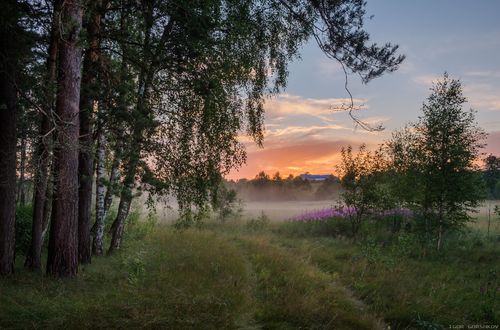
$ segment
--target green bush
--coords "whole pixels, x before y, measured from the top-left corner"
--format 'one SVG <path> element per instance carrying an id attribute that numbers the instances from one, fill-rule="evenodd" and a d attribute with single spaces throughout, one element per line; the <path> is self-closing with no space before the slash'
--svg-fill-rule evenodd
<path id="1" fill-rule="evenodd" d="M 262 230 L 266 228 L 270 222 L 270 220 L 264 212 L 261 212 L 261 215 L 257 218 L 253 218 L 247 221 L 246 225 L 249 229 L 254 231 L 258 231 Z"/>
<path id="2" fill-rule="evenodd" d="M 32 217 L 32 204 L 27 204 L 25 205 L 18 205 L 16 208 L 16 223 L 15 227 L 16 237 L 16 253 L 24 255 L 29 248 L 31 241 Z"/>
<path id="3" fill-rule="evenodd" d="M 146 221 L 142 221 L 140 212 L 138 210 L 134 210 L 128 215 L 125 233 L 127 239 L 138 240 L 142 239 L 152 232 L 154 228 L 157 223 L 157 218 L 155 212 L 150 212 L 147 217 Z"/>
<path id="4" fill-rule="evenodd" d="M 303 221 L 289 221 L 283 224 L 278 230 L 285 234 L 298 237 L 320 236 L 329 237 L 344 236 L 346 237 L 351 235 L 351 228 L 348 220 L 341 218 L 326 218 L 328 219 Z"/>

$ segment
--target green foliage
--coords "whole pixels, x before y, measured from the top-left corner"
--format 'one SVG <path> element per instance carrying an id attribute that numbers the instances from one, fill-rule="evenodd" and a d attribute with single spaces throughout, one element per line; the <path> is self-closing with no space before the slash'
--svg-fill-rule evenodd
<path id="1" fill-rule="evenodd" d="M 386 194 L 380 180 L 382 169 L 382 161 L 379 153 L 372 153 L 366 150 L 366 146 L 363 144 L 355 156 L 352 152 L 352 147 L 342 148 L 341 153 L 342 158 L 341 163 L 338 167 L 341 177 L 341 185 L 344 191 L 341 195 L 342 202 L 350 211 L 348 218 L 351 223 L 351 234 L 355 237 L 361 228 L 363 219 L 372 211 L 378 209 L 382 202 L 384 202 Z"/>
<path id="2" fill-rule="evenodd" d="M 229 220 L 234 220 L 240 218 L 243 212 L 242 201 L 238 198 L 236 190 L 229 188 L 223 183 L 221 183 L 218 190 L 217 190 L 212 199 L 212 208 L 216 211 L 219 221 L 223 223 Z"/>
<path id="3" fill-rule="evenodd" d="M 447 249 L 447 253 L 429 255 L 423 259 L 418 252 L 420 245 L 412 233 L 400 233 L 397 242 L 387 246 L 373 238 L 354 244 L 346 240 L 323 238 L 290 239 L 282 236 L 276 240 L 289 249 L 294 256 L 305 256 L 314 265 L 326 272 L 336 274 L 343 284 L 352 288 L 354 294 L 368 304 L 368 310 L 383 317 L 386 324 L 395 329 L 408 329 L 427 327 L 446 327 L 450 324 L 497 324 L 500 319 L 498 294 L 500 265 L 498 245 L 470 233 L 454 237 L 447 242 L 455 241 L 456 245 L 447 244 L 443 249 Z"/>
<path id="4" fill-rule="evenodd" d="M 320 221 L 287 221 L 276 229 L 275 230 L 280 233 L 288 236 L 295 237 L 348 237 L 352 235 L 351 226 L 349 220 L 340 218 L 331 218 Z"/>
<path id="5" fill-rule="evenodd" d="M 261 231 L 266 228 L 269 224 L 270 220 L 266 214 L 262 211 L 260 216 L 256 218 L 253 218 L 247 221 L 246 224 L 247 228 L 248 228 L 253 231 Z"/>
<path id="6" fill-rule="evenodd" d="M 125 232 L 127 239 L 136 240 L 144 239 L 145 238 L 152 233 L 157 223 L 157 219 L 156 215 L 154 211 L 150 211 L 147 216 L 146 219 L 142 219 L 141 213 L 139 209 L 134 209 L 129 215 L 126 225 L 127 229 Z"/>
<path id="7" fill-rule="evenodd" d="M 18 205 L 16 208 L 16 225 L 15 227 L 16 233 L 15 237 L 16 241 L 16 253 L 23 255 L 27 252 L 31 244 L 32 218 L 32 204 L 27 204 L 25 205 Z"/>
<path id="8" fill-rule="evenodd" d="M 484 176 L 485 182 L 488 192 L 488 197 L 493 199 L 500 198 L 500 158 L 491 154 L 484 159 L 484 170 L 483 174 Z"/>
<path id="9" fill-rule="evenodd" d="M 154 159 L 151 170 L 143 161 L 141 165 L 142 172 L 148 173 L 148 184 L 155 185 L 151 189 L 160 194 L 173 194 L 188 218 L 190 208 L 203 208 L 220 185 L 220 177 L 228 173 L 232 168 L 241 166 L 245 160 L 244 146 L 237 138 L 243 133 L 250 135 L 259 146 L 263 142 L 264 97 L 278 94 L 287 84 L 288 64 L 299 55 L 300 48 L 309 39 L 314 38 L 329 57 L 342 63 L 346 69 L 359 74 L 364 82 L 396 69 L 405 57 L 396 55 L 397 47 L 387 44 L 381 46 L 369 43 L 369 35 L 363 30 L 365 2 L 357 0 L 345 0 L 326 3 L 321 6 L 309 1 L 299 1 L 290 3 L 271 0 L 230 2 L 210 1 L 190 3 L 162 3 L 154 7 L 154 17 L 168 17 L 169 21 L 152 19 L 151 8 L 143 8 L 126 18 L 141 28 L 126 30 L 127 47 L 136 61 L 129 64 L 139 75 L 139 83 L 150 82 L 150 86 L 139 86 L 149 98 L 137 101 L 137 109 L 126 124 L 134 134 L 133 159 L 137 159 L 144 148 L 144 156 Z M 144 68 L 151 74 L 149 81 Z"/>
<path id="10" fill-rule="evenodd" d="M 194 225 L 198 226 L 202 225 L 204 221 L 210 219 L 210 210 L 207 205 L 202 205 L 195 209 L 188 208 L 186 209 L 180 208 L 180 215 L 174 225 L 178 229 L 186 229 Z"/>
<path id="11" fill-rule="evenodd" d="M 480 173 L 475 161 L 479 157 L 485 135 L 484 131 L 477 126 L 473 110 L 465 111 L 461 108 L 466 101 L 460 81 L 451 79 L 445 74 L 442 80 L 435 84 L 430 95 L 423 106 L 423 116 L 408 128 L 395 134 L 388 144 L 393 169 L 396 179 L 393 183 L 403 202 L 417 209 L 421 216 L 419 225 L 414 227 L 423 231 L 425 235 L 434 235 L 439 250 L 446 232 L 460 229 L 471 220 L 470 212 L 476 208 L 484 196 L 483 183 Z"/>
<path id="12" fill-rule="evenodd" d="M 256 309 L 255 316 L 256 321 L 267 329 L 322 329 L 326 328 L 341 329 L 377 329 L 381 328 L 378 320 L 369 313 L 361 312 L 363 307 L 337 282 L 335 276 L 321 271 L 311 265 L 299 255 L 280 248 L 264 236 L 244 240 L 244 249 L 247 253 L 254 272 Z"/>
<path id="13" fill-rule="evenodd" d="M 249 279 L 245 263 L 240 249 L 209 233 L 203 232 L 176 232 L 163 228 L 142 241 L 130 240 L 123 250 L 105 258 L 94 258 L 91 265 L 81 267 L 78 279 L 60 280 L 29 272 L 20 267 L 16 276 L 0 280 L 0 329 L 25 328 L 64 329 L 116 328 L 209 329 L 235 329 L 248 309 Z"/>

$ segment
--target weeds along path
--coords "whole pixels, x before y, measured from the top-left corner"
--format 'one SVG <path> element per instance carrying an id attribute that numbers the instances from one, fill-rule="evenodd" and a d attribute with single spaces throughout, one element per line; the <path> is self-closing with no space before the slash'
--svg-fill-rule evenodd
<path id="1" fill-rule="evenodd" d="M 261 327 L 265 329 L 381 329 L 385 328 L 382 322 L 369 313 L 362 302 L 353 298 L 352 294 L 337 281 L 334 276 L 323 271 L 312 265 L 298 254 L 292 254 L 291 251 L 274 244 L 269 236 L 261 234 L 259 235 L 244 235 L 233 240 L 239 244 L 252 269 L 250 276 L 253 282 L 254 316 L 253 327 Z"/>
<path id="2" fill-rule="evenodd" d="M 197 231 L 175 232 L 168 228 L 160 228 L 146 238 L 129 239 L 120 251 L 109 257 L 94 258 L 92 264 L 81 268 L 78 277 L 74 279 L 59 280 L 24 271 L 21 266 L 17 274 L 0 282 L 0 329 L 26 329 L 30 328 L 45 329 L 236 329 L 241 316 L 248 310 L 249 285 L 245 260 L 241 255 L 239 247 L 207 231 Z"/>
<path id="3" fill-rule="evenodd" d="M 290 254 L 302 258 L 322 271 L 333 276 L 362 300 L 373 314 L 383 316 L 384 321 L 394 329 L 434 329 L 447 328 L 451 324 L 498 324 L 500 308 L 498 275 L 500 271 L 499 245 L 495 242 L 483 243 L 473 236 L 467 241 L 457 242 L 458 248 L 448 250 L 446 255 L 423 259 L 408 256 L 408 246 L 402 245 L 385 248 L 373 243 L 354 244 L 346 239 L 321 237 L 293 237 L 276 231 L 270 236 L 272 244 L 285 250 Z"/>
<path id="4" fill-rule="evenodd" d="M 146 237 L 129 237 L 121 250 L 109 257 L 94 258 L 92 264 L 81 268 L 78 277 L 74 279 L 59 280 L 25 271 L 19 266 L 20 271 L 14 276 L 0 281 L 0 328 L 75 329 L 303 329 L 372 329 L 383 328 L 382 324 L 338 282 L 335 276 L 319 269 L 298 253 L 275 242 L 268 233 L 252 233 L 234 228 L 229 231 L 205 229 L 193 229 L 179 232 L 169 228 L 160 226 Z"/>

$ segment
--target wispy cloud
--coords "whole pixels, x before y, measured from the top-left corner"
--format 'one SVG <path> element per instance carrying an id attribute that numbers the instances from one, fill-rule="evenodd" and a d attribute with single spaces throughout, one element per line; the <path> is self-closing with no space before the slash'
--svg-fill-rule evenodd
<path id="1" fill-rule="evenodd" d="M 496 79 L 500 78 L 500 71 L 484 71 L 478 70 L 476 71 L 469 71 L 465 72 L 465 74 L 466 76 L 483 78 L 489 78 Z"/>
<path id="2" fill-rule="evenodd" d="M 500 76 L 500 71 L 470 71 L 465 73 L 464 78 L 462 80 L 464 88 L 464 94 L 467 98 L 471 106 L 477 110 L 491 110 L 496 111 L 500 110 L 500 97 L 498 85 L 496 81 Z M 430 88 L 433 84 L 442 78 L 442 76 L 430 74 L 415 76 L 412 80 L 419 85 Z"/>
<path id="3" fill-rule="evenodd" d="M 494 132 L 490 132 L 488 135 L 486 143 L 488 143 L 487 144 L 484 150 L 485 153 L 489 154 L 491 153 L 497 156 L 500 156 L 500 131 L 496 131 Z"/>
<path id="4" fill-rule="evenodd" d="M 498 80 L 500 77 L 500 71 L 472 71 L 466 73 L 464 92 L 472 107 L 478 110 L 500 111 L 500 88 L 498 84 Z"/>
<path id="5" fill-rule="evenodd" d="M 343 105 L 350 104 L 351 100 L 346 98 L 326 98 L 320 99 L 310 98 L 306 98 L 299 96 L 287 94 L 282 94 L 276 97 L 268 99 L 265 104 L 266 118 L 273 120 L 280 120 L 287 116 L 300 115 L 305 115 L 317 118 L 325 122 L 334 122 L 333 116 L 335 112 L 335 109 L 342 107 Z M 368 108 L 368 99 L 355 98 L 357 99 L 353 99 L 354 105 L 364 109 Z"/>
<path id="6" fill-rule="evenodd" d="M 420 75 L 413 77 L 413 81 L 417 84 L 424 87 L 429 87 L 429 88 L 437 81 L 442 78 L 442 75 L 430 74 L 424 74 Z"/>

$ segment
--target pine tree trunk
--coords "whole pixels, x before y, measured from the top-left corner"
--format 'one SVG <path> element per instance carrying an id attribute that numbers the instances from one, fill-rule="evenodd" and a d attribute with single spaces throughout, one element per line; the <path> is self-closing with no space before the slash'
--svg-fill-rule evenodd
<path id="1" fill-rule="evenodd" d="M 59 83 L 56 104 L 56 111 L 58 119 L 58 127 L 56 143 L 54 164 L 56 168 L 55 187 L 51 220 L 47 269 L 47 273 L 59 277 L 76 275 L 78 271 L 78 153 L 79 119 L 81 52 L 79 44 L 79 36 L 82 24 L 83 5 L 82 1 L 75 0 L 71 2 L 64 2 L 61 18 L 61 28 L 63 32 L 61 39 L 59 56 L 60 60 L 58 81 Z"/>
<path id="2" fill-rule="evenodd" d="M 61 1 L 57 0 L 54 4 L 50 39 L 47 62 L 47 72 L 45 88 L 45 105 L 44 103 L 45 114 L 40 114 L 40 130 L 35 153 L 35 171 L 32 226 L 31 239 L 31 244 L 29 249 L 26 254 L 25 267 L 34 270 L 41 270 L 41 251 L 43 242 L 44 232 L 48 227 L 50 212 L 46 214 L 51 208 L 51 200 L 47 200 L 48 191 L 49 167 L 53 142 L 53 136 L 51 133 L 52 126 L 54 99 L 54 93 L 53 86 L 55 86 L 57 75 L 57 58 L 59 38 L 59 16 L 61 8 Z"/>
<path id="3" fill-rule="evenodd" d="M 93 252 L 96 255 L 103 255 L 103 242 L 105 222 L 105 158 L 105 147 L 106 139 L 101 127 L 98 132 L 97 158 L 96 175 L 96 219 L 94 231 Z"/>
<path id="4" fill-rule="evenodd" d="M 16 49 L 16 33 L 19 32 L 17 28 L 17 18 L 7 12 L 17 10 L 16 4 L 9 3 L 2 4 L 2 10 L 6 12 L 0 21 L 0 275 L 9 274 L 14 271 L 15 251 L 15 224 L 16 202 L 16 149 L 17 139 L 16 135 L 17 113 L 18 100 L 16 86 L 18 69 Z"/>
<path id="5" fill-rule="evenodd" d="M 25 185 L 26 177 L 25 179 L 26 164 L 26 160 L 27 156 L 26 153 L 27 143 L 26 134 L 26 130 L 23 128 L 21 133 L 20 158 L 19 174 L 20 173 L 18 184 L 18 195 L 17 202 L 21 205 L 25 205 L 26 201 L 25 190 Z"/>
<path id="6" fill-rule="evenodd" d="M 15 222 L 16 200 L 16 122 L 17 98 L 14 79 L 15 75 L 15 68 L 5 60 L 2 60 L 0 71 L 0 274 L 8 274 L 12 273 L 14 269 L 15 247 Z M 5 46 L 4 42 L 6 42 L 4 34 L 2 32 L 1 48 Z"/>
<path id="7" fill-rule="evenodd" d="M 92 3 L 92 14 L 87 25 L 87 30 L 89 41 L 89 47 L 84 58 L 80 106 L 80 142 L 79 165 L 79 229 L 78 233 L 79 251 L 79 259 L 82 264 L 91 263 L 91 245 L 90 226 L 93 176 L 94 163 L 93 154 L 93 141 L 92 132 L 93 128 L 92 117 L 93 112 L 98 103 L 97 81 L 100 53 L 100 42 L 99 38 L 101 23 L 101 1 L 97 0 Z"/>

